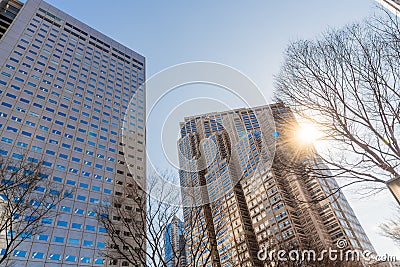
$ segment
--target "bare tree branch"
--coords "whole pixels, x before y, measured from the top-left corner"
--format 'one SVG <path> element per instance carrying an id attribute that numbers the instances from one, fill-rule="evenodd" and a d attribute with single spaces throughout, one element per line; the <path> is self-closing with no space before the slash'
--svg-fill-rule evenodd
<path id="1" fill-rule="evenodd" d="M 333 176 L 350 179 L 348 185 L 356 183 L 366 182 L 370 184 L 369 189 L 373 189 L 376 183 L 384 185 L 390 178 L 400 177 L 400 148 L 399 144 L 400 128 L 400 94 L 398 89 L 400 78 L 400 34 L 398 18 L 387 13 L 383 16 L 371 18 L 361 23 L 357 23 L 338 30 L 330 30 L 314 41 L 302 40 L 292 42 L 286 50 L 286 58 L 280 73 L 276 78 L 276 97 L 291 107 L 300 118 L 314 124 L 324 133 L 326 148 L 318 153 L 314 152 L 319 161 L 323 162 L 331 171 Z M 311 165 L 320 171 L 318 165 Z M 377 187 L 379 191 L 383 187 Z"/>
<path id="2" fill-rule="evenodd" d="M 381 225 L 380 227 L 383 232 L 384 236 L 388 237 L 394 241 L 399 247 L 400 245 L 400 208 L 397 208 L 397 216 L 388 222 Z"/>
<path id="3" fill-rule="evenodd" d="M 41 161 L 35 162 L 25 154 L 20 160 L 13 160 L 5 158 L 1 158 L 0 169 L 0 243 L 2 250 L 0 258 L 0 265 L 5 264 L 8 266 L 10 264 L 10 255 L 25 241 L 30 239 L 46 230 L 44 219 L 57 217 L 59 213 L 53 208 L 65 198 L 65 193 L 71 192 L 62 188 L 57 187 L 48 180 Z"/>
<path id="4" fill-rule="evenodd" d="M 137 185 L 125 189 L 123 196 L 114 196 L 110 202 L 112 206 L 106 205 L 99 206 L 97 213 L 99 222 L 106 230 L 108 238 L 108 248 L 103 255 L 111 261 L 121 260 L 126 261 L 135 266 L 144 266 L 165 267 L 169 266 L 178 267 L 180 263 L 179 258 L 185 256 L 193 261 L 191 266 L 203 266 L 203 262 L 207 262 L 210 254 L 205 256 L 205 246 L 209 234 L 205 226 L 202 215 L 203 211 L 202 207 L 189 208 L 184 210 L 185 216 L 185 223 L 190 223 L 190 227 L 185 229 L 184 233 L 186 244 L 186 251 L 172 250 L 172 258 L 167 259 L 165 254 L 166 244 L 165 235 L 168 226 L 175 216 L 177 218 L 182 211 L 182 206 L 173 204 L 181 197 L 176 195 L 175 191 L 169 189 L 168 183 L 171 179 L 171 173 L 165 172 L 161 175 L 163 179 L 159 179 L 158 174 L 154 173 L 150 174 L 147 180 L 146 188 L 146 192 Z M 153 196 L 157 196 L 156 200 Z"/>

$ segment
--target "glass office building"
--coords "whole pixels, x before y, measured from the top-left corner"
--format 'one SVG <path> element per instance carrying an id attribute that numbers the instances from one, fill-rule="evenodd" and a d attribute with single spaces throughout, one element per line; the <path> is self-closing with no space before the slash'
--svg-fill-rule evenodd
<path id="1" fill-rule="evenodd" d="M 169 224 L 167 225 L 165 233 L 165 260 L 167 267 L 186 267 L 186 260 L 185 243 L 184 234 L 183 236 L 184 224 L 180 219 L 175 216 Z"/>
<path id="2" fill-rule="evenodd" d="M 302 150 L 293 144 L 293 128 L 297 123 L 291 111 L 282 103 L 272 105 L 254 108 L 245 108 L 223 112 L 211 113 L 188 117 L 180 124 L 181 136 L 178 143 L 180 166 L 180 181 L 182 188 L 184 222 L 187 247 L 197 247 L 199 242 L 206 250 L 200 255 L 191 255 L 187 248 L 188 266 L 197 266 L 200 261 L 202 266 L 270 266 L 271 262 L 261 260 L 257 254 L 261 249 L 269 251 L 283 249 L 288 252 L 292 249 L 313 249 L 318 252 L 328 248 L 339 249 L 336 245 L 338 241 L 346 244 L 345 250 L 375 251 L 335 180 L 326 168 L 320 168 L 327 173 L 304 171 L 311 164 L 322 164 L 318 160 L 314 161 L 313 154 Z M 191 213 L 194 209 L 200 211 L 196 220 L 191 217 Z M 298 165 L 284 164 L 295 160 Z M 272 151 L 271 144 L 276 144 L 276 150 Z M 200 236 L 204 231 L 208 234 Z M 298 170 L 292 166 L 299 166 Z"/>
<path id="3" fill-rule="evenodd" d="M 109 262 L 102 258 L 101 251 L 107 247 L 105 229 L 99 226 L 96 220 L 96 206 L 100 203 L 108 204 L 113 195 L 120 195 L 124 188 L 132 183 L 132 179 L 145 179 L 145 91 L 141 86 L 145 79 L 145 61 L 144 57 L 41 0 L 29 0 L 23 4 L 15 0 L 7 0 L 0 3 L 0 116 L 1 156 L 16 159 L 21 158 L 22 151 L 27 151 L 32 162 L 44 159 L 45 178 L 61 186 L 75 188 L 74 192 L 54 208 L 61 213 L 57 218 L 45 218 L 46 231 L 28 239 L 13 253 L 11 260 L 16 261 L 16 266 L 86 266 L 107 265 L 130 266 L 122 260 Z M 123 143 L 124 123 L 130 123 L 129 144 Z M 131 147 L 134 154 L 124 155 L 124 145 Z M 128 106 L 130 117 L 126 118 Z M 129 157 L 129 167 L 125 157 Z"/>

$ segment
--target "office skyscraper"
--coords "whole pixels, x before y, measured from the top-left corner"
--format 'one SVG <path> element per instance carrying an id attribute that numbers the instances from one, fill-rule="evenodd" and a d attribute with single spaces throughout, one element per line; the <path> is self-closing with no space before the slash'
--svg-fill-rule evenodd
<path id="1" fill-rule="evenodd" d="M 100 252 L 106 248 L 106 230 L 97 224 L 95 211 L 99 203 L 107 203 L 113 195 L 121 195 L 125 187 L 133 183 L 132 178 L 145 179 L 145 91 L 141 86 L 145 78 L 145 61 L 144 57 L 41 0 L 29 0 L 23 4 L 15 0 L 7 0 L 0 3 L 0 114 L 1 156 L 16 159 L 21 157 L 20 151 L 28 151 L 33 162 L 43 158 L 46 178 L 57 184 L 76 189 L 54 209 L 60 212 L 59 218 L 45 218 L 46 231 L 28 239 L 10 257 L 20 266 L 94 266 L 107 265 L 130 266 L 122 260 L 106 263 Z M 124 122 L 130 123 L 130 144 L 122 143 Z M 124 155 L 124 145 L 134 147 L 135 154 Z M 125 156 L 129 157 L 129 162 L 135 170 L 129 173 Z M 125 119 L 128 106 L 130 117 Z"/>
<path id="2" fill-rule="evenodd" d="M 167 228 L 165 234 L 165 258 L 168 267 L 186 267 L 186 258 L 185 245 L 185 241 L 183 233 L 184 227 L 183 223 L 178 217 L 174 217 L 171 223 L 167 225 Z"/>
<path id="3" fill-rule="evenodd" d="M 21 8 L 23 4 L 21 2 L 13 0 L 14 1 L 9 0 L 11 1 L 1 1 L 0 4 L 0 40 L 12 22 L 15 18 Z"/>
<path id="4" fill-rule="evenodd" d="M 257 252 L 266 247 L 270 251 L 274 249 L 313 249 L 317 251 L 330 248 L 337 249 L 336 244 L 339 240 L 348 245 L 345 249 L 374 250 L 342 192 L 333 193 L 339 188 L 334 178 L 326 178 L 330 172 L 325 168 L 325 176 L 306 171 L 307 164 L 322 164 L 317 160 L 311 160 L 312 154 L 297 149 L 291 140 L 293 133 L 293 126 L 297 124 L 291 111 L 281 103 L 268 106 L 214 113 L 188 117 L 181 124 L 181 137 L 178 143 L 180 166 L 180 179 L 183 195 L 185 233 L 188 247 L 196 247 L 200 241 L 206 249 L 201 255 L 191 255 L 188 250 L 188 267 L 200 262 L 205 266 L 263 266 L 263 262 L 258 259 Z M 298 160 L 298 170 L 288 170 L 285 162 L 292 162 Z M 267 159 L 273 157 L 270 145 L 276 141 L 276 149 L 272 164 Z M 198 219 L 191 216 L 192 210 L 197 210 Z M 271 120 L 275 122 L 276 127 L 271 127 Z M 194 209 L 189 205 L 198 205 Z"/>

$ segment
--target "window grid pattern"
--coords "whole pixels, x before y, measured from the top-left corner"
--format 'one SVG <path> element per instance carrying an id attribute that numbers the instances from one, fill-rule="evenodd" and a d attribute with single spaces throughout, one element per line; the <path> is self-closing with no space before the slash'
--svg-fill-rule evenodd
<path id="1" fill-rule="evenodd" d="M 62 263 L 76 265 L 102 265 L 103 261 L 98 252 L 105 248 L 105 229 L 97 224 L 94 210 L 99 203 L 107 204 L 111 196 L 122 188 L 135 176 L 144 177 L 144 162 L 145 92 L 141 86 L 144 81 L 144 60 L 134 52 L 127 49 L 124 54 L 115 42 L 93 36 L 103 36 L 92 29 L 41 1 L 29 0 L 20 15 L 32 18 L 25 26 L 21 35 L 16 41 L 11 53 L 0 70 L 0 111 L 1 154 L 19 160 L 26 152 L 33 162 L 44 159 L 44 165 L 50 175 L 42 177 L 76 190 L 55 208 L 61 213 L 57 219 L 45 218 L 44 223 L 49 226 L 46 232 L 29 238 L 13 256 L 16 260 L 21 259 L 27 267 L 30 262 L 46 262 L 46 267 Z M 138 166 L 137 173 L 130 173 L 125 163 L 121 140 L 127 106 L 131 106 L 129 124 L 136 126 L 135 145 L 137 154 L 131 155 L 131 161 Z M 34 9 L 34 3 L 39 3 L 39 7 Z M 16 23 L 9 28 L 17 27 Z"/>

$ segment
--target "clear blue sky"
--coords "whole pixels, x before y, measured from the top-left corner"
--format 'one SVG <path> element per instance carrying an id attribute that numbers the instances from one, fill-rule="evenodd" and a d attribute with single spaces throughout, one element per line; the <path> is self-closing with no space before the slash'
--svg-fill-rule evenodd
<path id="1" fill-rule="evenodd" d="M 233 0 L 213 1 L 209 0 L 199 1 L 184 1 L 80 0 L 49 0 L 46 1 L 145 56 L 147 64 L 147 77 L 173 65 L 194 60 L 213 61 L 229 65 L 248 75 L 261 89 L 268 101 L 271 97 L 273 90 L 273 75 L 276 75 L 283 59 L 282 53 L 290 40 L 312 38 L 331 27 L 340 27 L 348 23 L 362 19 L 377 11 L 373 9 L 376 3 L 372 0 L 338 0 L 330 1 L 312 0 L 296 1 L 292 0 L 266 1 L 239 1 Z M 369 237 L 380 254 L 400 255 L 400 250 L 390 241 L 379 234 L 378 224 L 391 217 L 394 202 L 388 193 L 380 194 L 373 199 L 361 200 L 353 191 L 346 191 L 348 198 Z M 163 107 L 165 113 L 177 103 L 198 94 L 200 90 L 205 95 L 213 89 L 209 87 L 189 86 L 183 91 L 170 97 Z M 199 105 L 195 108 L 185 110 L 188 114 L 178 113 L 168 121 L 174 126 L 169 129 L 170 140 L 175 143 L 178 131 L 178 122 L 185 116 L 197 113 L 213 111 L 214 105 Z M 152 139 L 158 136 L 148 136 L 148 144 Z"/>

